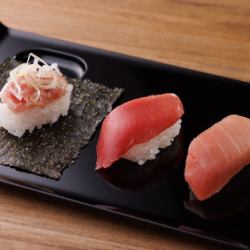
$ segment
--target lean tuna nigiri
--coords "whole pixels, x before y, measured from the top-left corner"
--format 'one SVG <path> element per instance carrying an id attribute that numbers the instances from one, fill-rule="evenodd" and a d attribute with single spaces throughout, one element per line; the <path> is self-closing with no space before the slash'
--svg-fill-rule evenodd
<path id="1" fill-rule="evenodd" d="M 111 166 L 113 162 L 117 161 L 119 158 L 123 158 L 137 162 L 141 165 L 150 159 L 155 159 L 155 155 L 159 152 L 159 148 L 164 148 L 170 145 L 173 140 L 173 138 L 179 134 L 181 120 L 180 119 L 184 112 L 182 103 L 178 96 L 174 94 L 166 93 L 167 94 L 156 95 L 140 98 L 124 103 L 113 110 L 106 118 L 103 122 L 97 146 L 97 158 L 96 169 L 105 168 Z"/>
<path id="2" fill-rule="evenodd" d="M 250 119 L 239 115 L 230 115 L 214 125 L 199 135 L 193 140 L 189 146 L 185 169 L 185 179 L 189 184 L 192 191 L 199 200 L 205 200 L 221 190 L 230 180 L 234 176 L 243 168 L 250 163 Z"/>

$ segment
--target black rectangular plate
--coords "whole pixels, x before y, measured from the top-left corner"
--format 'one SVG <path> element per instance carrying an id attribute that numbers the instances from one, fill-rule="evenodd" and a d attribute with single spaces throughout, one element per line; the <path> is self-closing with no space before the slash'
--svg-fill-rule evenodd
<path id="1" fill-rule="evenodd" d="M 142 96 L 166 92 L 174 92 L 182 99 L 185 109 L 185 114 L 183 118 L 182 135 L 184 157 L 178 165 L 178 169 L 169 174 L 164 167 L 147 170 L 135 167 L 137 173 L 132 185 L 123 180 L 121 185 L 115 181 L 112 186 L 107 179 L 112 179 L 105 177 L 94 170 L 96 157 L 95 149 L 99 131 L 97 131 L 87 147 L 81 150 L 80 156 L 74 165 L 64 171 L 62 178 L 58 181 L 15 170 L 14 168 L 0 166 L 0 181 L 14 185 L 68 201 L 122 215 L 176 231 L 196 236 L 226 245 L 242 249 L 250 249 L 250 231 L 249 208 L 224 220 L 208 221 L 200 218 L 185 209 L 183 203 L 188 197 L 188 188 L 183 178 L 184 160 L 188 145 L 197 134 L 228 114 L 235 113 L 250 117 L 250 85 L 243 82 L 158 63 L 89 47 L 53 39 L 11 29 L 0 24 L 0 62 L 9 57 L 15 56 L 21 52 L 27 50 L 43 48 L 55 50 L 71 54 L 84 59 L 89 67 L 85 77 L 112 87 L 117 86 L 125 89 L 122 97 L 117 104 Z M 74 75 L 74 70 L 64 60 L 65 73 L 70 72 Z M 129 170 L 128 176 L 133 176 L 133 169 L 128 161 L 124 163 Z M 113 174 L 119 176 L 119 171 L 115 170 Z M 80 67 L 73 62 L 72 67 Z M 76 74 L 82 75 L 81 71 Z M 160 155 L 158 162 L 162 159 Z M 84 73 L 86 69 L 82 69 Z"/>

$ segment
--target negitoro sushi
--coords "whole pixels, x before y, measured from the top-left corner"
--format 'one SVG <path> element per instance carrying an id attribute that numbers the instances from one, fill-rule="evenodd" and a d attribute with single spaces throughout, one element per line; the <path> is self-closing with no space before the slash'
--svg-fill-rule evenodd
<path id="1" fill-rule="evenodd" d="M 7 131 L 15 136 L 21 137 L 26 131 L 32 132 L 35 127 L 40 128 L 45 124 L 53 124 L 59 119 L 60 115 L 64 116 L 68 113 L 73 85 L 68 83 L 66 79 L 60 71 L 56 63 L 49 65 L 43 60 L 37 56 L 31 53 L 28 58 L 27 62 L 19 65 L 10 71 L 7 81 L 0 93 L 1 102 L 0 105 L 0 126 L 6 129 Z"/>
<path id="2" fill-rule="evenodd" d="M 97 147 L 97 156 L 96 169 L 105 168 L 109 167 L 113 163 L 121 158 L 124 158 L 136 162 L 141 165 L 145 163 L 148 160 L 154 159 L 159 152 L 159 148 L 164 148 L 171 145 L 172 142 L 179 133 L 181 126 L 181 118 L 184 112 L 183 106 L 181 100 L 177 95 L 170 93 L 164 93 L 166 94 L 154 95 L 140 98 L 129 101 L 115 108 L 105 119 L 102 125 Z"/>
<path id="3" fill-rule="evenodd" d="M 205 200 L 218 192 L 239 172 L 250 163 L 250 119 L 239 115 L 229 115 L 203 132 L 195 138 L 193 140 L 189 146 L 184 175 L 187 182 L 198 200 Z"/>
<path id="4" fill-rule="evenodd" d="M 113 104 L 121 94 L 123 90 L 119 88 L 110 88 L 98 83 L 94 83 L 88 79 L 81 80 L 65 77 L 61 72 L 57 64 L 53 63 L 50 65 L 34 54 L 30 54 L 26 63 L 22 63 L 13 59 L 6 59 L 0 66 L 0 95 L 1 99 L 0 108 L 0 164 L 13 167 L 55 179 L 59 179 L 63 170 L 68 166 L 72 164 L 79 154 L 81 148 L 87 145 L 98 125 L 111 110 Z"/>

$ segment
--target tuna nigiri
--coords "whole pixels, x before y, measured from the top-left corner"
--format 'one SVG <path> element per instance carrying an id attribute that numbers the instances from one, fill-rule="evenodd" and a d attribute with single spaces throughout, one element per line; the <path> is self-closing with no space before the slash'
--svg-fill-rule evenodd
<path id="1" fill-rule="evenodd" d="M 0 93 L 1 102 L 0 105 L 0 127 L 4 127 L 10 133 L 16 136 L 21 137 L 28 129 L 31 133 L 35 127 L 41 128 L 42 124 L 52 123 L 56 122 L 60 115 L 66 115 L 68 111 L 70 103 L 70 99 L 73 86 L 67 83 L 66 79 L 62 74 L 56 64 L 49 65 L 44 61 L 42 59 L 31 53 L 28 58 L 27 62 L 19 65 L 11 71 L 6 83 Z"/>
<path id="2" fill-rule="evenodd" d="M 180 119 L 184 112 L 182 103 L 178 96 L 170 93 L 148 96 L 129 101 L 115 108 L 105 119 L 102 126 L 97 146 L 97 156 L 96 169 L 106 168 L 119 159 L 124 158 L 136 162 L 140 165 L 151 159 L 155 159 L 155 155 L 159 152 L 159 148 L 164 148 L 170 145 L 174 137 L 178 135 L 181 125 L 181 120 Z"/>
<path id="3" fill-rule="evenodd" d="M 250 163 L 250 119 L 239 115 L 230 115 L 214 125 L 199 135 L 193 140 L 189 146 L 185 169 L 185 179 L 189 184 L 192 191 L 199 200 L 205 200 L 221 190 L 230 180 L 235 175 Z"/>

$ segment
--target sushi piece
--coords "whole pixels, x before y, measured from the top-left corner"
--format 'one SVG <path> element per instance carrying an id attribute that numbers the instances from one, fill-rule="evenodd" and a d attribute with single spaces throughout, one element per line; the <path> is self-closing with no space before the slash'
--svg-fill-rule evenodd
<path id="1" fill-rule="evenodd" d="M 22 137 L 26 130 L 32 132 L 35 127 L 40 128 L 45 124 L 52 124 L 56 122 L 62 114 L 64 117 L 68 112 L 73 85 L 69 84 L 58 68 L 57 64 L 48 65 L 45 61 L 31 53 L 28 58 L 27 62 L 19 65 L 17 67 L 10 71 L 7 81 L 0 93 L 1 102 L 0 105 L 0 126 L 6 129 L 7 131 L 15 136 Z"/>
<path id="2" fill-rule="evenodd" d="M 136 162 L 141 165 L 145 163 L 148 160 L 155 159 L 156 154 L 159 153 L 159 148 L 164 148 L 170 145 L 175 137 L 179 134 L 181 123 L 181 119 L 180 119 L 184 112 L 182 103 L 178 96 L 170 93 L 148 96 L 129 101 L 115 108 L 105 119 L 102 126 L 97 146 L 97 156 L 96 169 L 106 168 L 119 159 L 124 158 Z"/>
<path id="3" fill-rule="evenodd" d="M 0 129 L 0 162 L 1 168 L 10 166 L 18 170 L 26 171 L 35 174 L 58 180 L 61 177 L 64 170 L 72 165 L 80 153 L 80 149 L 87 146 L 97 127 L 108 113 L 112 110 L 112 105 L 120 96 L 123 90 L 119 88 L 110 88 L 102 84 L 93 82 L 88 79 L 81 80 L 67 77 L 68 83 L 73 85 L 73 89 L 71 97 L 71 101 L 67 116 L 60 117 L 58 121 L 51 126 L 46 124 L 40 129 L 36 129 L 31 133 L 25 133 L 21 138 L 14 136 L 2 127 Z M 9 77 L 9 72 L 19 65 L 19 61 L 12 59 L 6 59 L 0 66 L 0 88 L 1 90 Z"/>
<path id="4" fill-rule="evenodd" d="M 221 190 L 230 180 L 234 176 L 250 163 L 250 119 L 239 115 L 230 115 L 203 132 L 194 139 L 189 146 L 185 169 L 185 179 L 198 200 L 205 200 Z"/>

